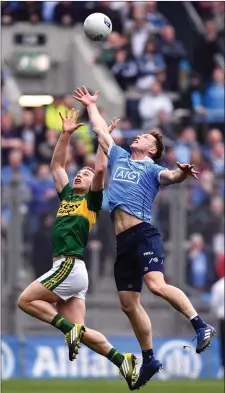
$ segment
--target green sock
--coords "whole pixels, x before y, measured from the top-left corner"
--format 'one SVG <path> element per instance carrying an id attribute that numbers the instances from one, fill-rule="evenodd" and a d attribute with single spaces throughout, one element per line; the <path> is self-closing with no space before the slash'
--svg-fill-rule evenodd
<path id="1" fill-rule="evenodd" d="M 120 367 L 122 364 L 124 359 L 124 355 L 119 352 L 114 348 L 112 348 L 108 354 L 107 357 L 110 361 L 118 367 Z"/>
<path id="2" fill-rule="evenodd" d="M 58 314 L 52 319 L 51 325 L 52 325 L 63 332 L 64 334 L 70 332 L 71 330 L 74 326 L 74 324 L 65 319 L 62 315 Z"/>

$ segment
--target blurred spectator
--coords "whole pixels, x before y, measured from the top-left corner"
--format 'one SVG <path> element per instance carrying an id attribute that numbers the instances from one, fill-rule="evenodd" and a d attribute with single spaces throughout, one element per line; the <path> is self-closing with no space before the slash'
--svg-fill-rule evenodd
<path id="1" fill-rule="evenodd" d="M 60 111 L 63 115 L 65 112 L 65 106 L 61 97 L 55 97 L 54 100 L 54 102 L 46 107 L 45 117 L 45 121 L 47 128 L 52 128 L 56 130 L 61 132 L 62 128 L 62 124 L 59 114 Z"/>
<path id="2" fill-rule="evenodd" d="M 211 197 L 212 197 L 215 184 L 215 178 L 213 173 L 209 170 L 206 170 L 202 172 L 200 177 L 199 178 L 199 182 L 194 182 L 193 184 L 191 196 L 191 203 L 193 207 L 198 207 L 202 205 L 204 206 L 209 203 Z"/>
<path id="3" fill-rule="evenodd" d="M 212 16 L 212 1 L 195 1 L 197 2 L 192 2 L 192 3 L 196 9 L 199 14 L 204 20 Z"/>
<path id="4" fill-rule="evenodd" d="M 36 140 L 36 146 L 44 140 L 46 128 L 45 119 L 45 108 L 43 107 L 36 107 L 38 108 L 34 108 L 33 115 L 34 113 L 34 128 Z"/>
<path id="5" fill-rule="evenodd" d="M 219 1 L 215 1 L 213 2 L 212 3 L 212 12 L 216 26 L 218 32 L 220 32 L 224 31 L 224 25 L 225 7 L 224 2 Z"/>
<path id="6" fill-rule="evenodd" d="M 58 3 L 58 1 L 44 1 L 43 4 L 42 8 L 42 12 L 43 20 L 47 22 L 52 22 L 53 20 L 54 10 L 56 6 Z"/>
<path id="7" fill-rule="evenodd" d="M 189 162 L 194 165 L 196 170 L 201 174 L 203 171 L 208 170 L 210 169 L 206 162 L 205 163 L 204 158 L 201 150 L 196 148 L 191 151 L 190 161 Z"/>
<path id="8" fill-rule="evenodd" d="M 212 167 L 213 170 L 215 174 L 219 175 L 223 175 L 224 173 L 224 143 L 220 142 L 214 144 L 211 151 L 209 156 Z"/>
<path id="9" fill-rule="evenodd" d="M 197 140 L 196 131 L 191 127 L 187 127 L 182 130 L 182 131 L 180 135 L 175 143 L 175 152 L 176 160 L 182 163 L 189 163 L 191 160 L 191 153 L 193 149 L 198 149 L 199 147 Z"/>
<path id="10" fill-rule="evenodd" d="M 214 245 L 216 236 L 221 233 L 222 233 L 224 221 L 223 218 L 224 211 L 223 200 L 220 196 L 213 196 L 205 205 L 201 205 L 201 209 L 198 208 L 192 212 L 193 225 L 191 229 L 198 228 L 204 238 L 205 242 L 212 250 L 215 255 Z"/>
<path id="11" fill-rule="evenodd" d="M 112 23 L 113 29 L 113 31 L 120 33 L 122 33 L 123 29 L 123 27 L 121 19 L 121 15 L 119 11 L 115 9 L 112 8 L 112 3 L 109 1 L 101 1 L 97 2 L 94 2 L 94 7 L 92 10 L 92 12 L 102 13 L 108 16 L 110 19 Z"/>
<path id="12" fill-rule="evenodd" d="M 218 67 L 214 69 L 212 76 L 212 81 L 208 87 L 202 95 L 201 95 L 199 91 L 193 92 L 192 97 L 193 108 L 194 108 L 196 114 L 202 115 L 197 120 L 201 121 L 203 117 L 207 122 L 212 123 L 224 123 L 224 70 Z"/>
<path id="13" fill-rule="evenodd" d="M 73 26 L 78 19 L 75 11 L 74 4 L 72 1 L 59 1 L 54 10 L 53 21 L 56 23 L 65 27 L 69 27 Z"/>
<path id="14" fill-rule="evenodd" d="M 7 185 L 13 177 L 14 175 L 19 176 L 19 178 L 27 183 L 29 183 L 32 177 L 31 171 L 23 164 L 22 159 L 22 154 L 21 150 L 15 149 L 14 149 L 10 151 L 9 156 L 9 164 L 2 167 L 2 185 L 3 187 Z"/>
<path id="15" fill-rule="evenodd" d="M 18 131 L 22 140 L 25 142 L 28 142 L 35 143 L 35 139 L 34 120 L 34 114 L 32 110 L 28 109 L 23 109 L 22 114 L 22 120 L 21 124 L 18 128 Z"/>
<path id="16" fill-rule="evenodd" d="M 18 7 L 15 9 L 14 13 L 14 17 L 16 21 L 21 22 L 29 22 L 34 24 L 42 21 L 42 8 L 43 2 L 41 1 L 21 1 L 17 2 L 19 3 Z"/>
<path id="17" fill-rule="evenodd" d="M 19 132 L 16 129 L 14 123 L 13 118 L 10 113 L 6 112 L 2 114 L 1 123 L 1 128 L 2 136 L 1 140 L 2 156 L 2 164 L 5 165 L 8 163 L 8 155 L 12 148 L 13 149 L 20 149 L 22 146 L 22 141 L 21 141 Z"/>
<path id="18" fill-rule="evenodd" d="M 220 374 L 222 379 L 224 377 L 225 355 L 225 329 L 224 308 L 224 277 L 222 277 L 212 286 L 211 293 L 211 310 L 216 316 L 218 320 L 219 326 L 220 345 L 220 349 L 221 363 L 222 369 Z"/>
<path id="19" fill-rule="evenodd" d="M 36 171 L 38 163 L 37 158 L 35 154 L 35 146 L 33 142 L 24 142 L 22 147 L 23 157 L 23 162 L 26 167 L 33 173 Z"/>
<path id="20" fill-rule="evenodd" d="M 1 3 L 1 20 L 3 25 L 10 25 L 14 22 L 15 16 L 15 11 L 18 6 L 19 6 L 18 1 L 17 2 L 9 1 L 4 1 L 2 2 Z"/>
<path id="21" fill-rule="evenodd" d="M 142 55 L 146 43 L 152 30 L 150 25 L 147 20 L 144 5 L 140 5 L 138 6 L 134 6 L 133 16 L 132 20 L 128 21 L 125 29 L 125 33 L 128 35 L 131 47 L 131 50 L 134 57 L 138 57 Z"/>
<path id="22" fill-rule="evenodd" d="M 173 110 L 173 105 L 171 100 L 168 95 L 167 95 L 162 91 L 162 87 L 159 81 L 154 81 L 150 88 L 150 92 L 142 97 L 139 104 L 139 114 L 143 121 L 142 125 L 145 130 L 152 127 L 157 126 L 160 112 L 164 112 L 167 119 L 171 117 Z"/>
<path id="23" fill-rule="evenodd" d="M 102 48 L 101 54 L 97 57 L 96 61 L 98 62 L 102 62 L 108 66 L 110 68 L 112 67 L 115 61 L 115 56 L 117 52 L 117 51 L 122 50 L 122 49 L 127 50 L 127 45 L 128 41 L 126 37 L 116 32 L 112 32 L 107 41 L 103 43 Z"/>
<path id="24" fill-rule="evenodd" d="M 215 65 L 215 56 L 219 51 L 217 40 L 217 33 L 215 23 L 213 20 L 208 20 L 204 23 L 205 31 L 205 35 L 202 35 L 194 50 L 193 59 L 193 66 L 194 70 L 198 72 L 202 77 L 204 82 L 206 83 L 210 80 L 213 69 Z"/>
<path id="25" fill-rule="evenodd" d="M 205 292 L 210 288 L 213 281 L 213 270 L 211 265 L 212 261 L 212 256 L 208 252 L 205 247 L 204 240 L 200 233 L 195 233 L 191 235 L 190 240 L 188 256 L 188 266 L 187 264 L 188 274 L 187 279 L 189 285 L 201 292 Z"/>
<path id="26" fill-rule="evenodd" d="M 35 278 L 39 277 L 43 274 L 48 270 L 52 268 L 52 230 L 55 218 L 51 215 L 46 213 L 41 216 L 40 220 L 40 224 L 38 229 L 33 236 L 32 253 L 33 269 L 34 267 Z"/>
<path id="27" fill-rule="evenodd" d="M 113 65 L 111 69 L 111 71 L 118 83 L 123 90 L 127 90 L 129 87 L 134 85 L 137 78 L 138 72 L 138 68 L 136 63 L 134 59 L 130 56 L 129 57 L 128 51 L 124 49 L 121 49 L 116 52 L 115 56 L 115 60 Z"/>
<path id="28" fill-rule="evenodd" d="M 74 157 L 74 149 L 72 146 L 72 144 L 70 144 L 67 152 L 67 156 L 66 171 L 68 175 L 69 181 L 72 185 L 73 181 L 73 180 L 78 170 L 80 169 L 77 164 Z"/>
<path id="29" fill-rule="evenodd" d="M 168 23 L 165 17 L 157 10 L 157 5 L 158 7 L 157 1 L 147 1 L 146 4 L 147 19 L 150 24 L 151 24 L 152 28 L 155 33 L 159 33 L 165 26 Z"/>
<path id="30" fill-rule="evenodd" d="M 46 131 L 45 140 L 45 141 L 41 143 L 38 147 L 37 151 L 39 159 L 42 163 L 50 164 L 54 150 L 55 146 L 57 142 L 58 137 L 57 133 L 55 129 L 49 129 Z"/>
<path id="31" fill-rule="evenodd" d="M 162 33 L 162 38 L 160 42 L 160 51 L 164 58 L 166 64 L 167 72 L 167 80 L 166 85 L 168 90 L 177 91 L 179 87 L 179 72 L 182 60 L 186 59 L 186 53 L 185 49 L 183 45 L 180 41 L 175 38 L 175 29 L 170 25 L 168 25 L 163 28 Z"/>
<path id="32" fill-rule="evenodd" d="M 216 260 L 215 266 L 216 268 L 217 277 L 220 279 L 220 278 L 224 277 L 225 265 L 225 258 L 224 254 L 220 254 Z"/>
<path id="33" fill-rule="evenodd" d="M 170 170 L 176 169 L 177 168 L 176 163 L 176 158 L 174 149 L 172 147 L 168 147 L 170 148 L 167 148 L 165 153 L 163 157 L 163 161 L 166 168 L 168 168 Z"/>
<path id="34" fill-rule="evenodd" d="M 52 199 L 56 197 L 56 192 L 55 187 L 50 171 L 49 165 L 45 164 L 41 164 L 38 169 L 36 176 L 31 183 L 32 200 L 30 206 L 30 227 L 33 232 L 36 228 L 39 218 L 42 214 L 53 210 L 52 203 Z"/>
<path id="35" fill-rule="evenodd" d="M 75 153 L 74 155 L 75 161 L 80 168 L 84 166 L 85 161 L 87 157 L 87 148 L 86 144 L 81 141 L 77 140 L 75 146 Z"/>
<path id="36" fill-rule="evenodd" d="M 203 147 L 204 156 L 207 161 L 209 161 L 210 160 L 211 152 L 213 146 L 218 143 L 222 143 L 223 141 L 223 136 L 222 132 L 218 129 L 214 128 L 207 132 L 205 143 Z"/>
<path id="37" fill-rule="evenodd" d="M 161 54 L 157 51 L 155 39 L 150 38 L 145 45 L 143 54 L 137 58 L 138 70 L 139 78 L 138 76 L 137 86 L 142 90 L 148 89 L 151 84 L 155 79 L 155 78 L 159 72 L 164 72 L 166 67 L 165 63 Z"/>

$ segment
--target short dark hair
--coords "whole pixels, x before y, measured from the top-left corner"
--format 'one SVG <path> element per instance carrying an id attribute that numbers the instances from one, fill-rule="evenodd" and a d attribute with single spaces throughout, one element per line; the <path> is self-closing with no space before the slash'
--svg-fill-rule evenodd
<path id="1" fill-rule="evenodd" d="M 157 151 L 153 158 L 157 160 L 160 159 L 161 159 L 162 156 L 165 148 L 163 141 L 162 136 L 160 132 L 161 131 L 153 130 L 148 133 L 151 135 L 155 138 L 156 142 Z"/>
<path id="2" fill-rule="evenodd" d="M 95 170 L 93 168 L 86 166 L 84 167 L 80 170 L 84 170 L 85 169 L 90 171 L 94 173 L 95 173 Z"/>

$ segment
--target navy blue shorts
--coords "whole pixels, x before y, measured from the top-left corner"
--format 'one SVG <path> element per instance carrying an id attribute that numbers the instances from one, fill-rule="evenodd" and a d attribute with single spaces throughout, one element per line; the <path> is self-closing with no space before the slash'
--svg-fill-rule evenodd
<path id="1" fill-rule="evenodd" d="M 158 231 L 158 229 L 150 224 L 143 222 L 121 233 L 117 237 L 117 255 L 114 270 L 114 275 L 117 288 L 118 291 L 130 291 L 141 292 L 143 279 L 143 275 L 149 272 L 155 271 L 164 272 L 164 248 L 161 236 Z"/>

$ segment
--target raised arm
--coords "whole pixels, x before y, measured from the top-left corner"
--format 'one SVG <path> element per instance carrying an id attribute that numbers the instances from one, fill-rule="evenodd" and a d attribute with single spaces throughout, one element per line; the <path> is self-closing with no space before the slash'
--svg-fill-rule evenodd
<path id="1" fill-rule="evenodd" d="M 85 106 L 86 106 L 91 124 L 94 131 L 97 136 L 99 144 L 100 144 L 105 154 L 107 155 L 109 147 L 112 145 L 113 141 L 112 137 L 110 136 L 107 124 L 100 114 L 96 105 L 96 102 L 98 98 L 99 92 L 100 91 L 96 91 L 92 97 L 84 86 L 83 88 L 77 88 L 74 92 L 74 98 Z"/>
<path id="2" fill-rule="evenodd" d="M 197 176 L 199 172 L 194 170 L 194 165 L 186 164 L 181 164 L 177 162 L 178 169 L 174 170 L 162 170 L 160 173 L 160 183 L 163 185 L 169 185 L 183 182 L 188 176 L 192 176 L 196 179 L 198 178 Z"/>
<path id="3" fill-rule="evenodd" d="M 95 166 L 95 174 L 92 181 L 91 187 L 92 191 L 98 191 L 103 189 L 104 187 L 104 182 L 105 172 L 107 168 L 108 160 L 100 144 L 99 143 L 96 155 Z M 110 125 L 108 128 L 109 135 L 117 125 L 120 119 L 114 118 Z"/>
<path id="4" fill-rule="evenodd" d="M 60 193 L 68 182 L 69 182 L 67 174 L 65 169 L 66 165 L 67 155 L 67 148 L 68 148 L 72 133 L 81 126 L 84 125 L 81 123 L 77 124 L 76 122 L 80 111 L 76 111 L 75 112 L 73 108 L 69 117 L 68 114 L 68 110 L 66 110 L 65 117 L 60 113 L 59 114 L 62 120 L 62 132 L 58 140 L 54 150 L 50 167 L 53 178 L 57 192 Z"/>

